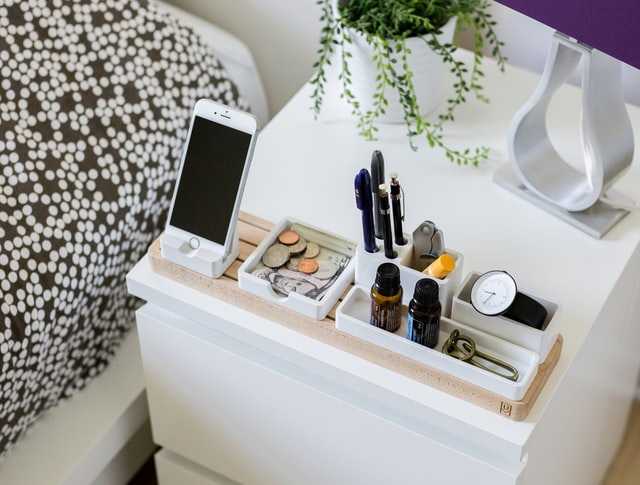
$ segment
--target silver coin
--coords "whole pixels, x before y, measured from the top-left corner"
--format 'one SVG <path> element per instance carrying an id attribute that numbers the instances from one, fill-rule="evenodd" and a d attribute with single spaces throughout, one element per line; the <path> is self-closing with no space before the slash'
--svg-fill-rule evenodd
<path id="1" fill-rule="evenodd" d="M 287 247 L 292 255 L 298 255 L 302 253 L 306 250 L 307 246 L 307 241 L 301 236 L 300 236 L 298 241 L 294 244 Z"/>
<path id="2" fill-rule="evenodd" d="M 298 263 L 303 259 L 299 257 L 291 257 L 286 265 L 287 269 L 294 271 L 298 271 Z"/>
<path id="3" fill-rule="evenodd" d="M 304 258 L 311 259 L 315 258 L 319 255 L 320 251 L 320 249 L 319 245 L 313 242 L 308 242 L 307 245 L 306 250 L 303 256 Z"/>
<path id="4" fill-rule="evenodd" d="M 262 261 L 264 265 L 270 268 L 278 268 L 286 264 L 290 257 L 290 252 L 288 247 L 282 244 L 278 243 L 268 248 L 262 258 Z"/>
<path id="5" fill-rule="evenodd" d="M 315 277 L 321 279 L 329 279 L 333 277 L 337 273 L 338 269 L 339 269 L 337 265 L 329 261 L 325 260 L 318 260 L 319 268 L 314 274 Z"/>

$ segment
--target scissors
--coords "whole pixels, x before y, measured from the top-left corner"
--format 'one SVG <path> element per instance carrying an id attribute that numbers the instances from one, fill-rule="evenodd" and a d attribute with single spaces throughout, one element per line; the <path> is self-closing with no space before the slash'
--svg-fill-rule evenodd
<path id="1" fill-rule="evenodd" d="M 447 355 L 465 362 L 509 380 L 516 382 L 519 376 L 519 372 L 516 368 L 505 362 L 491 355 L 481 352 L 477 350 L 475 341 L 471 338 L 463 334 L 457 329 L 452 332 L 442 348 L 442 352 Z M 494 366 L 505 371 L 501 372 L 487 365 L 484 362 L 490 363 Z"/>

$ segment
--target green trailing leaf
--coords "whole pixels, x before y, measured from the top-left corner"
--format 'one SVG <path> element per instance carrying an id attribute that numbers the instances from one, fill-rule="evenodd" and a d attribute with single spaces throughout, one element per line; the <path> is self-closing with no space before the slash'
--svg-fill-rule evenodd
<path id="1" fill-rule="evenodd" d="M 368 140 L 375 139 L 377 132 L 376 121 L 385 114 L 389 103 L 385 94 L 387 87 L 396 90 L 403 110 L 410 146 L 415 150 L 414 136 L 424 136 L 429 146 L 442 149 L 449 160 L 460 165 L 477 165 L 488 156 L 489 151 L 487 147 L 459 150 L 450 148 L 444 141 L 443 130 L 445 123 L 454 121 L 456 108 L 466 102 L 469 94 L 484 102 L 488 102 L 481 83 L 484 76 L 482 65 L 484 48 L 488 45 L 500 68 L 504 70 L 506 60 L 502 53 L 503 43 L 498 39 L 494 29 L 496 23 L 489 12 L 489 0 L 338 0 L 338 13 L 333 11 L 334 0 L 316 0 L 321 8 L 321 38 L 311 83 L 312 87 L 313 110 L 317 117 L 321 110 L 327 79 L 327 69 L 337 52 L 340 71 L 338 78 L 342 86 L 342 96 L 349 105 L 361 135 Z M 446 108 L 435 121 L 429 121 L 421 115 L 415 92 L 411 67 L 408 62 L 410 51 L 405 40 L 419 36 L 443 61 L 455 78 L 453 96 L 446 102 Z M 365 112 L 351 89 L 352 77 L 349 65 L 351 40 L 350 29 L 354 29 L 363 35 L 373 50 L 372 60 L 377 71 L 371 108 Z M 457 47 L 450 43 L 441 43 L 438 38 L 442 29 L 452 17 L 458 17 L 458 27 L 473 30 L 474 58 L 470 68 L 455 57 Z"/>

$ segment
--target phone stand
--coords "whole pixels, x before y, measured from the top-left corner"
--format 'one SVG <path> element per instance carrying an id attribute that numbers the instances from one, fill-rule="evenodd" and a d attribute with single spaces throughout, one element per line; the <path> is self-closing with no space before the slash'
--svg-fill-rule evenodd
<path id="1" fill-rule="evenodd" d="M 610 187 L 631 165 L 634 153 L 634 135 L 623 97 L 621 62 L 556 32 L 540 83 L 531 98 L 515 116 L 509 137 L 509 154 L 513 164 L 496 173 L 495 180 L 498 184 L 596 238 L 601 238 L 629 212 L 624 209 L 615 207 L 601 200 Z M 584 168 L 580 170 L 566 162 L 554 147 L 549 136 L 546 119 L 549 106 L 554 94 L 576 70 L 582 74 L 582 101 L 581 132 Z"/>
<path id="2" fill-rule="evenodd" d="M 165 231 L 160 238 L 161 244 L 161 253 L 162 257 L 172 262 L 196 272 L 212 278 L 219 278 L 233 262 L 237 259 L 239 252 L 239 241 L 238 232 L 235 233 L 231 250 L 228 255 L 222 255 L 213 251 L 203 248 L 194 249 L 191 245 L 189 240 L 171 235 L 168 235 Z"/>

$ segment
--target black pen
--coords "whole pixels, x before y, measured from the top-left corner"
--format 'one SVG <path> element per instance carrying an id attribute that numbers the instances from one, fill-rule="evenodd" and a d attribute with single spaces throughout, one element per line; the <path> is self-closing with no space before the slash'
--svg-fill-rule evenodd
<path id="1" fill-rule="evenodd" d="M 395 243 L 399 246 L 403 246 L 408 243 L 404 237 L 402 224 L 404 219 L 404 212 L 401 208 L 401 187 L 398 180 L 397 174 L 391 174 L 390 192 L 391 204 L 393 212 L 393 222 L 395 239 Z M 402 198 L 404 203 L 404 197 Z"/>
<path id="2" fill-rule="evenodd" d="M 375 237 L 379 239 L 383 239 L 382 219 L 379 210 L 379 205 L 380 203 L 378 193 L 378 189 L 380 185 L 385 183 L 384 164 L 384 159 L 382 153 L 376 149 L 372 154 L 371 167 L 371 186 L 373 197 L 373 204 Z"/>
<path id="3" fill-rule="evenodd" d="M 390 259 L 395 259 L 397 255 L 393 248 L 392 228 L 391 225 L 390 209 L 388 192 L 384 183 L 379 186 L 379 201 L 380 203 L 379 210 L 381 218 L 384 244 L 385 256 Z"/>

